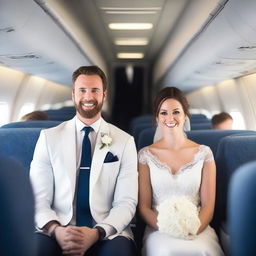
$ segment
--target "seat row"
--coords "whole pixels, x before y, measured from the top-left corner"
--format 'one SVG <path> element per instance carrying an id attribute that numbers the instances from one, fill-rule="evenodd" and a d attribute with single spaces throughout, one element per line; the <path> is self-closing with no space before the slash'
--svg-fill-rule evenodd
<path id="1" fill-rule="evenodd" d="M 198 143 L 207 145 L 212 149 L 217 165 L 217 188 L 216 207 L 213 222 L 212 224 L 219 234 L 225 225 L 223 225 L 227 220 L 227 200 L 229 183 L 232 175 L 237 168 L 243 164 L 256 159 L 256 154 L 255 150 L 256 146 L 256 132 L 254 131 L 231 130 L 227 131 L 206 130 L 204 131 L 190 131 L 186 133 L 188 137 Z M 0 157 L 11 157 L 17 161 L 20 162 L 27 175 L 29 174 L 30 164 L 32 159 L 35 146 L 41 130 L 41 128 L 12 128 L 4 129 L 0 128 Z M 152 143 L 154 132 L 154 128 L 149 128 L 142 132 L 139 138 L 139 149 Z"/>

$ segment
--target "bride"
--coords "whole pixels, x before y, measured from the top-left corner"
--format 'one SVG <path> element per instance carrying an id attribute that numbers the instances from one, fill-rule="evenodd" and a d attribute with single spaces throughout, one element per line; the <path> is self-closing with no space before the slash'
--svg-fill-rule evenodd
<path id="1" fill-rule="evenodd" d="M 209 147 L 204 145 L 200 145 L 186 138 L 183 130 L 185 122 L 189 115 L 189 105 L 184 95 L 178 88 L 172 87 L 167 87 L 160 91 L 155 100 L 154 111 L 155 117 L 161 133 L 162 138 L 151 145 L 142 149 L 139 153 L 139 210 L 142 217 L 147 224 L 144 236 L 144 242 L 142 254 L 146 256 L 162 256 L 177 255 L 186 256 L 204 255 L 215 256 L 224 255 L 219 244 L 214 229 L 209 226 L 211 220 L 213 215 L 215 199 L 215 189 L 216 169 L 214 159 L 211 151 Z M 162 202 L 173 197 L 187 197 L 198 209 L 199 227 L 195 235 L 189 239 L 179 238 L 163 232 L 159 231 L 157 209 Z"/>

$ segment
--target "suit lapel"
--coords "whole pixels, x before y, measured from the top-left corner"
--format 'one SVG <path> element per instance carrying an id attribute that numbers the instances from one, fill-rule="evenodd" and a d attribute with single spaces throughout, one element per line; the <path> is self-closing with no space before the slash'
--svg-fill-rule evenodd
<path id="1" fill-rule="evenodd" d="M 105 157 L 109 150 L 110 149 L 106 146 L 102 148 L 100 147 L 102 146 L 101 137 L 102 134 L 109 134 L 109 126 L 107 122 L 106 122 L 102 119 L 99 131 L 97 135 L 94 153 L 93 155 L 91 168 L 90 185 L 90 198 L 91 200 L 92 191 L 95 184 L 98 178 L 104 162 Z"/>
<path id="2" fill-rule="evenodd" d="M 63 172 L 65 169 L 65 173 L 68 175 L 68 179 L 70 182 L 71 187 L 72 191 L 72 199 L 75 192 L 76 176 L 76 135 L 75 118 L 71 119 L 73 120 L 68 121 L 61 132 L 61 146 L 63 157 L 62 156 L 63 162 Z"/>

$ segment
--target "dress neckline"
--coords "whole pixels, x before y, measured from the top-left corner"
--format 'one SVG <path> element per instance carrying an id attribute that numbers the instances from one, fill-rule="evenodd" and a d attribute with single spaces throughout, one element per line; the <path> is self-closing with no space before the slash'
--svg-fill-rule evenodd
<path id="1" fill-rule="evenodd" d="M 178 168 L 178 170 L 174 173 L 173 174 L 172 169 L 166 162 L 162 162 L 159 158 L 158 156 L 153 153 L 152 152 L 149 148 L 148 146 L 146 149 L 146 150 L 157 164 L 158 164 L 163 168 L 167 169 L 169 173 L 173 176 L 175 176 L 182 172 L 182 170 L 188 168 L 189 166 L 193 166 L 196 161 L 197 161 L 197 157 L 198 155 L 201 151 L 203 147 L 203 145 L 199 145 L 197 152 L 194 155 L 192 159 L 192 160 L 187 163 L 186 163 Z"/>

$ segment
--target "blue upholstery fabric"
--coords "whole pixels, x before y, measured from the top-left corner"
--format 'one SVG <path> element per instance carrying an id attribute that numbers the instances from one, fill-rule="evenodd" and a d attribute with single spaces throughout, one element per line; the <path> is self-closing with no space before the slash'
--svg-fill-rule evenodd
<path id="1" fill-rule="evenodd" d="M 148 128 L 155 127 L 150 123 L 139 123 L 141 124 L 136 124 L 138 125 L 134 126 L 133 134 L 131 135 L 133 136 L 137 147 L 138 147 L 138 140 L 141 132 L 146 129 Z"/>
<path id="2" fill-rule="evenodd" d="M 221 222 L 225 221 L 226 217 L 227 193 L 231 177 L 235 170 L 243 164 L 251 161 L 256 160 L 256 135 L 248 135 L 238 136 L 234 135 L 223 138 L 220 142 L 218 149 L 215 160 L 216 160 L 217 172 L 217 184 L 216 207 L 216 211 L 217 225 L 219 226 Z"/>
<path id="3" fill-rule="evenodd" d="M 54 120 L 65 121 L 71 119 L 75 116 L 76 111 L 74 107 L 62 107 L 64 108 L 53 110 L 54 109 L 46 110 L 43 112 L 47 113 L 49 120 Z"/>
<path id="4" fill-rule="evenodd" d="M 28 175 L 30 167 L 30 166 L 33 156 L 35 146 L 41 130 L 40 128 L 10 128 L 6 129 L 0 129 L 0 156 L 11 156 L 21 163 L 23 167 L 26 171 Z"/>
<path id="5" fill-rule="evenodd" d="M 203 114 L 191 114 L 189 118 L 190 118 L 191 123 L 209 121 L 209 119 Z"/>
<path id="6" fill-rule="evenodd" d="M 131 134 L 133 135 L 134 134 L 134 130 L 137 125 L 140 124 L 144 123 L 151 124 L 152 127 L 154 124 L 154 120 L 153 115 L 143 115 L 141 116 L 136 117 L 131 121 L 129 129 L 130 133 Z"/>
<path id="7" fill-rule="evenodd" d="M 4 157 L 0 157 L 0 203 L 1 207 L 0 216 L 0 255 L 7 256 L 35 256 L 36 247 L 34 237 L 34 200 L 32 190 L 29 179 L 23 167 L 18 162 L 11 158 Z"/>
<path id="8" fill-rule="evenodd" d="M 209 122 L 203 122 L 201 123 L 191 123 L 191 130 L 200 130 L 211 129 L 211 123 Z"/>
<path id="9" fill-rule="evenodd" d="M 229 195 L 228 214 L 229 220 L 230 242 L 230 250 L 232 256 L 252 256 L 256 255 L 256 245 L 255 241 L 256 235 L 256 220 L 255 216 L 256 208 L 256 162 L 252 162 L 244 165 L 239 168 L 234 174 L 231 180 L 230 185 Z"/>
<path id="10" fill-rule="evenodd" d="M 33 121 L 28 121 L 14 122 L 3 125 L 1 128 L 47 128 L 54 127 L 60 124 L 62 122 L 60 121 L 42 120 L 35 120 Z"/>

